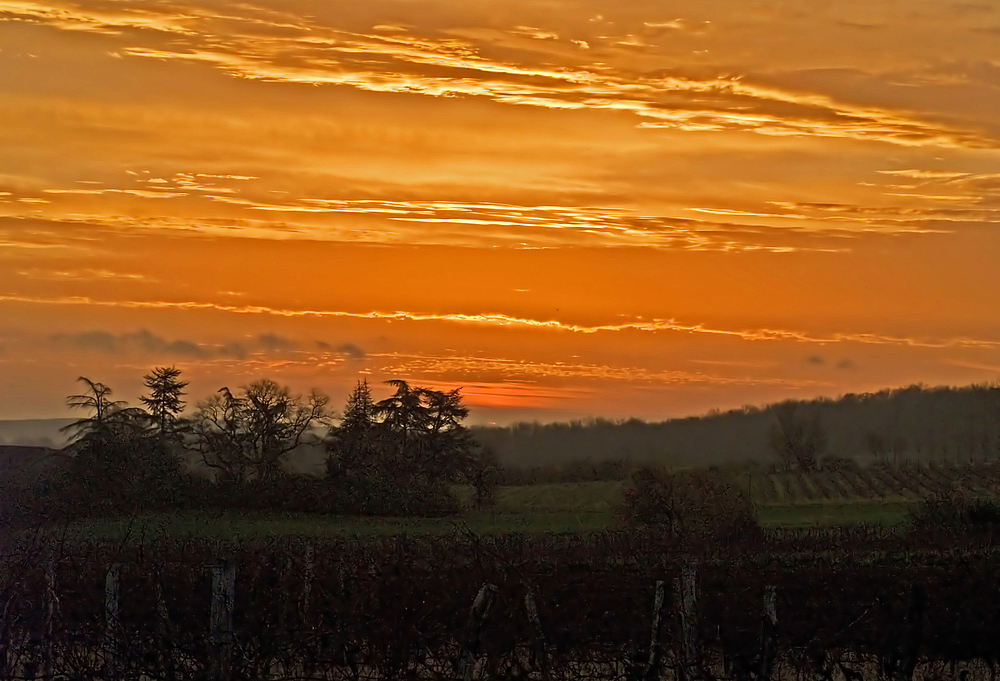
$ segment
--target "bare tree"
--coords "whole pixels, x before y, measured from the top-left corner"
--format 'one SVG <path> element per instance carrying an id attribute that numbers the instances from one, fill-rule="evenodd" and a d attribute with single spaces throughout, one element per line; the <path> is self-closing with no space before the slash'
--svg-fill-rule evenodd
<path id="1" fill-rule="evenodd" d="M 826 447 L 826 434 L 821 425 L 818 414 L 800 414 L 795 402 L 786 402 L 776 407 L 773 423 L 769 432 L 771 446 L 786 468 L 797 468 L 801 470 L 810 470 L 815 468 Z"/>
<path id="2" fill-rule="evenodd" d="M 271 480 L 281 475 L 283 462 L 290 452 L 304 442 L 312 425 L 326 422 L 328 398 L 315 391 L 306 397 L 291 394 L 288 388 L 280 386 L 274 381 L 263 379 L 242 387 L 240 395 L 236 396 L 227 388 L 220 389 L 217 394 L 199 404 L 191 423 L 195 445 L 206 465 L 217 470 L 230 481 Z"/>
<path id="3" fill-rule="evenodd" d="M 474 488 L 473 501 L 474 508 L 478 510 L 495 506 L 497 499 L 497 489 L 503 468 L 492 449 L 486 448 L 473 458 L 473 464 L 470 468 L 469 481 Z"/>

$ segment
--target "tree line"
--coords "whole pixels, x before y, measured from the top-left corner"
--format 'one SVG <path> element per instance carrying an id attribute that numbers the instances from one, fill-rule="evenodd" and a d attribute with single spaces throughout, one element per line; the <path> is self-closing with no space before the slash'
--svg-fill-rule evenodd
<path id="1" fill-rule="evenodd" d="M 862 466 L 880 462 L 899 466 L 911 461 L 950 463 L 1000 459 L 1000 384 L 957 387 L 931 387 L 917 385 L 868 393 L 848 394 L 835 399 L 789 400 L 759 407 L 747 406 L 728 411 L 656 422 L 600 419 L 562 423 L 520 423 L 504 427 L 471 427 L 475 440 L 494 451 L 507 469 L 538 467 L 546 479 L 558 477 L 558 469 L 575 471 L 574 475 L 596 475 L 586 470 L 603 461 L 625 461 L 635 464 L 652 463 L 681 468 L 734 465 L 759 465 L 790 469 L 825 467 L 850 459 Z"/>
<path id="2" fill-rule="evenodd" d="M 366 380 L 358 383 L 348 398 L 342 417 L 338 421 L 329 409 L 329 398 L 316 390 L 303 397 L 269 379 L 258 380 L 233 391 L 225 387 L 199 403 L 185 416 L 187 383 L 175 367 L 156 367 L 143 377 L 146 391 L 137 407 L 116 399 L 110 386 L 80 376 L 83 392 L 68 397 L 67 405 L 86 414 L 64 428 L 72 438 L 39 477 L 3 494 L 9 499 L 4 511 L 46 517 L 112 515 L 122 512 L 192 508 L 307 511 L 344 514 L 399 515 L 445 515 L 461 509 L 449 485 L 472 484 L 476 506 L 486 506 L 493 501 L 500 468 L 490 453 L 479 446 L 463 423 L 468 414 L 459 389 L 444 392 L 412 386 L 402 380 L 387 381 L 396 391 L 385 400 L 375 402 Z M 326 448 L 326 470 L 323 476 L 293 475 L 287 471 L 288 458 L 302 445 Z M 194 474 L 184 462 L 193 457 L 213 473 L 207 477 Z"/>

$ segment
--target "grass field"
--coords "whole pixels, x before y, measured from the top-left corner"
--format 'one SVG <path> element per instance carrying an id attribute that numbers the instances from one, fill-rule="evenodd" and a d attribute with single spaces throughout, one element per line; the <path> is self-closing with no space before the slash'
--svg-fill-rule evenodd
<path id="1" fill-rule="evenodd" d="M 481 512 L 468 511 L 460 517 L 436 519 L 398 519 L 333 517 L 302 514 L 264 514 L 249 516 L 232 513 L 184 513 L 147 515 L 130 521 L 92 521 L 74 528 L 90 536 L 121 537 L 125 532 L 234 538 L 262 538 L 285 535 L 314 536 L 371 536 L 401 534 L 444 534 L 469 531 L 478 534 L 525 533 L 575 533 L 596 532 L 616 527 L 613 509 L 621 500 L 625 483 L 616 481 L 539 484 L 499 489 L 495 508 Z M 932 466 L 888 470 L 884 468 L 835 471 L 760 473 L 749 474 L 733 471 L 733 481 L 751 490 L 760 524 L 766 529 L 877 524 L 885 526 L 902 526 L 917 500 L 942 491 L 959 491 L 966 495 L 1000 496 L 1000 488 L 993 468 L 985 466 L 950 467 Z M 468 508 L 472 495 L 472 488 L 454 487 L 456 495 Z"/>
<path id="2" fill-rule="evenodd" d="M 105 538 L 118 539 L 127 536 L 153 538 L 164 535 L 235 539 L 265 539 L 278 536 L 327 537 L 342 537 L 435 534 L 440 535 L 471 532 L 478 535 L 528 533 L 577 534 L 607 530 L 612 522 L 609 513 L 559 512 L 513 514 L 476 513 L 452 518 L 411 519 L 407 518 L 358 518 L 285 513 L 281 514 L 193 513 L 148 514 L 127 520 L 107 520 L 89 521 L 70 527 L 69 535 L 84 538 Z"/>
<path id="3" fill-rule="evenodd" d="M 490 511 L 470 512 L 458 517 L 425 519 L 340 517 L 285 513 L 250 515 L 234 513 L 201 513 L 149 514 L 129 520 L 91 521 L 75 526 L 72 531 L 87 537 L 120 538 L 127 533 L 152 537 L 159 535 L 259 539 L 277 536 L 335 537 L 468 533 L 483 535 L 515 533 L 549 533 L 572 534 L 603 531 L 617 526 L 612 510 L 622 494 L 623 482 L 551 483 L 500 489 L 496 507 Z M 836 502 L 830 501 L 789 503 L 786 495 L 784 503 L 760 503 L 756 504 L 758 520 L 765 529 L 873 524 L 901 527 L 913 502 L 860 499 Z M 458 489 L 459 498 L 469 499 L 471 490 Z"/>
<path id="4" fill-rule="evenodd" d="M 866 524 L 877 524 L 887 526 L 901 526 L 905 523 L 912 504 L 886 502 L 856 502 L 837 504 L 757 505 L 757 516 L 759 524 L 766 529 L 772 529 L 784 527 L 824 527 Z"/>
<path id="5" fill-rule="evenodd" d="M 616 481 L 606 482 L 557 483 L 502 488 L 498 496 L 497 511 L 511 513 L 609 513 L 620 501 L 624 483 Z"/>

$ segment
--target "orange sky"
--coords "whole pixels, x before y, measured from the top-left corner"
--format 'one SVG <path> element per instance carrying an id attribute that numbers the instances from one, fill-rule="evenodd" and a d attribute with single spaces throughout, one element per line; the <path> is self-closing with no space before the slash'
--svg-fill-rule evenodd
<path id="1" fill-rule="evenodd" d="M 841 0 L 834 2 L 607 0 L 337 0 L 0 0 L 0 418 L 61 417 L 79 374 L 110 384 L 119 397 L 137 402 L 143 373 L 154 365 L 177 365 L 189 376 L 191 400 L 262 377 L 325 391 L 339 407 L 355 380 L 402 378 L 431 387 L 464 386 L 476 422 L 604 416 L 658 419 L 793 397 L 832 396 L 899 385 L 997 381 L 1000 374 L 1000 6 L 992 2 Z"/>

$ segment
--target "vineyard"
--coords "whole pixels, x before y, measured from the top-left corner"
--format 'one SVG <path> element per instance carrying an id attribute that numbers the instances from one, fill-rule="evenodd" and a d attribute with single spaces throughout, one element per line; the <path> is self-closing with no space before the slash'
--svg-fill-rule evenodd
<path id="1" fill-rule="evenodd" d="M 850 466 L 812 471 L 766 471 L 756 468 L 748 472 L 735 467 L 727 469 L 731 481 L 745 489 L 749 487 L 755 503 L 769 505 L 880 503 L 911 503 L 930 497 L 957 492 L 973 496 L 1000 496 L 1000 466 L 994 462 L 970 464 L 910 463 L 896 467 L 883 464 L 867 467 Z M 500 489 L 497 509 L 506 512 L 598 512 L 611 510 L 620 500 L 624 483 L 609 481 L 593 482 L 534 484 Z"/>
<path id="2" fill-rule="evenodd" d="M 849 466 L 810 471 L 768 471 L 757 468 L 746 471 L 735 467 L 724 470 L 732 483 L 750 492 L 757 507 L 819 505 L 844 506 L 857 504 L 906 505 L 931 497 L 956 493 L 971 497 L 1000 497 L 1000 467 L 994 462 L 970 464 L 910 463 L 895 468 L 884 464 L 867 467 Z M 536 484 L 500 489 L 497 510 L 506 513 L 598 513 L 610 511 L 621 501 L 624 483 L 615 481 Z"/>
<path id="3" fill-rule="evenodd" d="M 847 467 L 837 470 L 798 472 L 754 473 L 751 480 L 753 497 L 757 503 L 783 505 L 827 503 L 855 503 L 876 502 L 905 503 L 954 492 L 975 496 L 1000 496 L 1000 470 L 995 463 L 966 465 L 923 463 L 918 466 L 914 465 L 896 467 L 881 465 L 863 468 Z"/>
<path id="4" fill-rule="evenodd" d="M 3 678 L 294 679 L 491 679 L 652 681 L 656 679 L 872 678 L 906 679 L 964 669 L 983 679 L 999 656 L 1000 592 L 993 580 L 999 555 L 985 537 L 908 536 L 847 530 L 752 537 L 703 537 L 689 542 L 650 532 L 618 532 L 582 537 L 451 537 L 249 543 L 162 540 L 156 543 L 60 545 L 49 540 L 7 551 L 0 576 L 0 674 Z"/>

